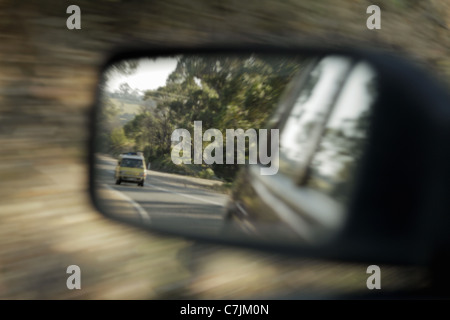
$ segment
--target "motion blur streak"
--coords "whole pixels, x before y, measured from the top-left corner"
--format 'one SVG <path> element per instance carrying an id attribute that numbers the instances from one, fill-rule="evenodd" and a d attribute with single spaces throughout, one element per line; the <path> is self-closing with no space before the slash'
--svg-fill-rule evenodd
<path id="1" fill-rule="evenodd" d="M 156 237 L 110 221 L 101 216 L 91 207 L 87 193 L 86 143 L 88 136 L 88 110 L 94 99 L 99 66 L 110 49 L 118 45 L 135 44 L 143 41 L 155 45 L 194 45 L 212 41 L 273 42 L 290 44 L 317 37 L 321 43 L 344 44 L 357 39 L 361 44 L 389 49 L 400 48 L 416 58 L 419 63 L 450 79 L 450 57 L 448 43 L 450 20 L 450 3 L 443 1 L 375 1 L 382 9 L 382 30 L 373 32 L 366 28 L 366 1 L 339 2 L 339 7 L 332 1 L 226 1 L 195 0 L 131 1 L 76 1 L 81 10 L 81 30 L 67 30 L 66 2 L 54 0 L 38 1 L 15 1 L 1 0 L 0 8 L 0 200 L 0 299 L 61 299 L 72 298 L 95 299 L 172 298 L 224 298 L 269 297 L 275 294 L 288 294 L 294 291 L 306 293 L 323 290 L 340 293 L 365 289 L 367 266 L 337 264 L 300 260 L 282 260 L 274 255 L 266 255 L 199 245 L 171 238 Z M 382 267 L 384 288 L 416 286 L 422 275 L 420 271 Z M 81 290 L 68 290 L 66 286 L 66 267 L 74 264 L 81 268 Z"/>

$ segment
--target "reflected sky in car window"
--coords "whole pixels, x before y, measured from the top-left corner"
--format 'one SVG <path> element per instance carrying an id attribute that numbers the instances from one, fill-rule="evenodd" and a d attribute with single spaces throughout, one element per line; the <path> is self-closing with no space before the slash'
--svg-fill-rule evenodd
<path id="1" fill-rule="evenodd" d="M 367 138 L 370 110 L 376 94 L 375 85 L 375 75 L 372 69 L 365 63 L 359 63 L 353 70 L 344 86 L 333 110 L 316 153 L 310 165 L 306 185 L 323 192 L 342 203 L 345 202 L 352 184 L 357 163 L 363 151 Z"/>
<path id="2" fill-rule="evenodd" d="M 310 153 L 308 149 L 310 144 L 314 143 L 314 136 L 322 126 L 325 120 L 332 102 L 343 80 L 350 63 L 349 59 L 343 57 L 333 56 L 323 58 L 312 71 L 294 105 L 283 129 L 280 138 L 280 170 L 286 174 L 293 174 L 301 164 L 305 162 Z"/>

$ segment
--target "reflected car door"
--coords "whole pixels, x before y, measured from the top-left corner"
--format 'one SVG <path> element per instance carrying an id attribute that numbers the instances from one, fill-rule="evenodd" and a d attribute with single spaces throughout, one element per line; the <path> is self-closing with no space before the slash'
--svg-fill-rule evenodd
<path id="1" fill-rule="evenodd" d="M 308 164 L 321 137 L 322 130 L 327 119 L 352 66 L 352 60 L 337 56 L 328 56 L 315 63 L 298 89 L 292 91 L 279 102 L 285 111 L 283 115 L 275 114 L 281 119 L 277 124 L 280 130 L 279 172 L 271 176 L 261 176 L 257 165 L 249 166 L 244 171 L 237 179 L 233 195 L 234 203 L 230 208 L 233 218 L 248 232 L 260 231 L 266 224 L 268 230 L 274 230 L 274 224 L 289 225 L 296 235 L 308 240 L 313 237 L 314 230 L 310 230 L 309 224 L 304 222 L 304 218 L 297 212 L 300 207 L 298 203 L 301 199 L 298 192 L 298 183 L 304 175 Z M 286 108 L 286 100 L 289 104 Z M 257 221 L 257 225 L 252 224 Z"/>

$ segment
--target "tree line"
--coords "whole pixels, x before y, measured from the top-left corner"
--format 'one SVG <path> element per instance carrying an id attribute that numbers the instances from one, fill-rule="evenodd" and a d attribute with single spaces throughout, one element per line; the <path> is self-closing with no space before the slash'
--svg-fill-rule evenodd
<path id="1" fill-rule="evenodd" d="M 108 96 L 104 96 L 99 116 L 102 128 L 99 137 L 99 146 L 102 151 L 115 155 L 128 150 L 143 151 L 146 159 L 152 163 L 165 165 L 179 172 L 201 172 L 205 170 L 224 180 L 232 181 L 238 169 L 238 165 L 181 165 L 177 168 L 170 164 L 171 136 L 174 129 L 181 128 L 189 130 L 192 137 L 194 121 L 202 121 L 203 129 L 216 128 L 223 132 L 227 129 L 257 129 L 264 128 L 266 122 L 273 111 L 284 89 L 293 76 L 303 65 L 302 58 L 295 56 L 256 55 L 250 54 L 245 56 L 199 55 L 177 56 L 177 67 L 167 78 L 166 85 L 155 90 L 144 91 L 143 101 L 156 101 L 156 107 L 142 106 L 140 112 L 132 120 L 121 126 L 117 120 L 119 111 Z"/>

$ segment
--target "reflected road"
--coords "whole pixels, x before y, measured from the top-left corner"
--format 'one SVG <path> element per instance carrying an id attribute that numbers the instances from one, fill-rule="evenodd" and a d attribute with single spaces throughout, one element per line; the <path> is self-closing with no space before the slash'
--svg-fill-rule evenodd
<path id="1" fill-rule="evenodd" d="M 221 182 L 191 177 L 147 170 L 147 178 L 144 187 L 140 187 L 136 184 L 123 182 L 119 185 L 115 185 L 114 172 L 116 160 L 105 156 L 98 156 L 96 164 L 97 172 L 97 180 L 100 190 L 101 197 L 106 211 L 111 212 L 115 215 L 126 215 L 131 219 L 139 220 L 146 223 L 161 225 L 178 225 L 185 231 L 201 232 L 203 234 L 216 234 L 221 228 L 223 221 L 224 209 L 228 196 L 213 189 L 213 185 L 217 186 Z"/>

